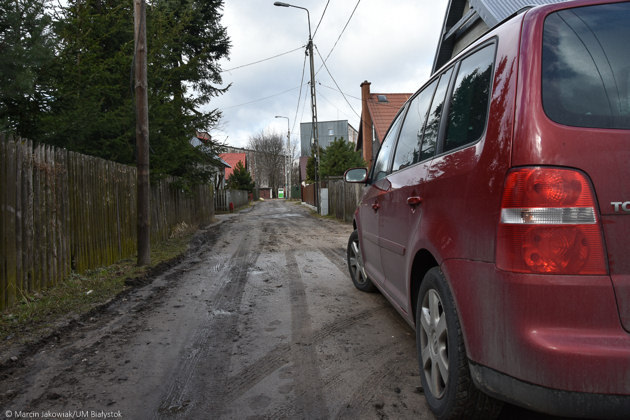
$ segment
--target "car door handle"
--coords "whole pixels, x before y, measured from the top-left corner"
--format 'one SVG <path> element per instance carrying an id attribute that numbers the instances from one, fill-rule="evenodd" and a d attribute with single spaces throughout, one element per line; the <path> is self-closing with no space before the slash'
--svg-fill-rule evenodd
<path id="1" fill-rule="evenodd" d="M 375 202 L 372 206 L 372 207 L 375 212 L 379 210 L 381 206 L 380 205 L 378 202 Z"/>
<path id="2" fill-rule="evenodd" d="M 422 198 L 418 196 L 412 196 L 407 198 L 407 204 L 413 207 L 414 207 L 421 204 L 422 202 Z"/>

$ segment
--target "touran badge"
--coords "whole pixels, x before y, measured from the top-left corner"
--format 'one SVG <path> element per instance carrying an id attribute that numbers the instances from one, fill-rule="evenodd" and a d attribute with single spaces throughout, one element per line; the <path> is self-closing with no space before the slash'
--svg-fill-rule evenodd
<path id="1" fill-rule="evenodd" d="M 614 212 L 619 212 L 623 211 L 629 213 L 630 213 L 630 201 L 625 201 L 627 202 L 611 202 L 611 204 L 614 208 Z"/>

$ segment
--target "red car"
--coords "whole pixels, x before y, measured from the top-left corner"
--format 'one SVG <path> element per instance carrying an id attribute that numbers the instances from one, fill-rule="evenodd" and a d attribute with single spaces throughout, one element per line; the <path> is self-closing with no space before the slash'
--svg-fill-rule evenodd
<path id="1" fill-rule="evenodd" d="M 630 418 L 630 2 L 580 0 L 528 9 L 492 30 L 444 66 L 403 106 L 392 124 L 369 173 L 365 168 L 348 170 L 346 181 L 368 184 L 357 211 L 348 247 L 348 262 L 354 286 L 363 291 L 380 290 L 416 331 L 421 378 L 428 404 L 438 418 L 487 418 L 498 415 L 501 400 L 549 414 L 577 417 Z"/>

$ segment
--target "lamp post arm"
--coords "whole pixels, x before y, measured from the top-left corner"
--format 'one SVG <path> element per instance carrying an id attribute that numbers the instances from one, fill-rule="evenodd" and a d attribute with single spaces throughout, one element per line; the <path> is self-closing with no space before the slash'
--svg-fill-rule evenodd
<path id="1" fill-rule="evenodd" d="M 306 11 L 307 15 L 308 24 L 309 30 L 309 41 L 312 39 L 311 34 L 310 14 L 308 9 L 303 7 L 298 6 L 282 2 L 277 1 L 273 3 L 275 6 L 284 7 L 291 7 L 301 9 Z"/>

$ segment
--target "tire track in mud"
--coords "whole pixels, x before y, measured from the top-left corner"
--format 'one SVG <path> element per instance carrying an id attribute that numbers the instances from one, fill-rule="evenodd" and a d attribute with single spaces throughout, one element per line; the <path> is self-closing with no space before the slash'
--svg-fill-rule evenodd
<path id="1" fill-rule="evenodd" d="M 333 248 L 319 247 L 318 250 L 334 265 L 343 273 L 346 274 L 348 273 L 348 267 L 345 260 L 346 256 L 344 251 Z"/>
<path id="2" fill-rule="evenodd" d="M 291 354 L 301 351 L 303 344 L 295 342 L 295 338 L 292 344 L 284 343 L 275 346 L 264 356 L 258 359 L 229 378 L 226 388 L 225 403 L 229 404 L 238 398 L 277 370 L 291 362 Z M 357 323 L 369 319 L 388 307 L 380 306 L 362 311 L 327 324 L 313 332 L 308 346 L 314 346 L 329 337 L 344 332 Z M 292 232 L 291 228 L 302 226 L 293 219 L 275 219 L 274 223 L 279 224 L 282 228 L 270 229 L 266 224 L 263 228 L 263 237 L 267 237 L 262 242 L 263 250 L 271 252 L 276 252 L 280 242 L 289 246 L 294 245 L 295 234 L 281 235 L 277 233 L 281 231 Z M 338 268 L 342 273 L 346 273 L 347 268 L 345 264 L 345 249 L 339 248 L 319 247 L 315 249 L 320 252 Z M 290 277 L 299 276 L 300 272 L 294 250 L 284 252 L 287 264 L 286 269 Z M 300 276 L 297 296 L 295 291 L 291 294 L 293 313 L 306 311 L 302 308 L 297 309 L 296 299 L 305 306 L 305 295 L 303 283 Z M 296 290 L 296 283 L 291 285 Z"/>
<path id="3" fill-rule="evenodd" d="M 251 237 L 243 237 L 236 251 L 222 268 L 219 276 L 226 279 L 221 287 L 207 303 L 208 308 L 212 308 L 211 315 L 196 332 L 193 341 L 191 353 L 184 361 L 159 407 L 157 414 L 157 418 L 189 417 L 197 410 L 202 417 L 210 412 L 218 417 L 223 410 L 225 387 L 227 379 L 232 346 L 232 338 L 236 331 L 239 316 L 238 309 L 245 290 L 248 273 L 255 264 L 260 254 L 257 250 L 251 253 L 250 249 L 254 247 L 250 241 Z M 205 389 L 204 396 L 194 394 L 195 389 Z M 213 405 L 210 407 L 202 407 L 192 401 L 201 402 Z"/>
<path id="4" fill-rule="evenodd" d="M 203 411 L 201 405 L 194 406 L 186 398 L 179 398 L 181 405 L 171 404 L 171 411 L 161 413 L 163 417 L 189 417 L 193 414 L 198 414 L 202 417 L 222 418 L 233 402 L 280 369 L 293 380 L 292 399 L 266 412 L 259 414 L 260 418 L 327 418 L 342 409 L 338 406 L 328 407 L 325 400 L 327 393 L 344 383 L 344 372 L 323 378 L 319 368 L 316 350 L 318 344 L 332 336 L 338 335 L 388 309 L 387 305 L 372 307 L 314 329 L 308 312 L 307 295 L 294 249 L 285 250 L 295 244 L 293 240 L 300 235 L 292 233 L 291 229 L 301 226 L 292 219 L 276 218 L 270 221 L 259 220 L 261 231 L 259 245 L 262 254 L 284 252 L 285 256 L 287 277 L 291 307 L 291 342 L 276 345 L 268 353 L 226 378 L 229 369 L 232 335 L 224 334 L 212 339 L 229 343 L 225 358 L 216 356 L 223 360 L 224 368 L 221 375 L 216 376 L 213 370 L 207 371 L 215 384 L 206 384 L 206 389 L 215 387 L 218 391 L 203 395 L 208 404 L 214 404 Z M 320 242 L 310 250 L 319 252 L 344 274 L 348 271 L 345 262 L 345 249 L 327 247 Z M 392 345 L 368 348 L 358 354 L 376 358 L 377 362 L 387 355 Z M 235 330 L 239 320 L 237 315 L 229 325 L 220 327 L 222 331 Z M 223 263 L 227 273 L 233 265 L 234 255 L 228 263 Z M 191 356 L 199 358 L 198 353 Z M 216 331 L 214 327 L 207 331 Z"/>
<path id="5" fill-rule="evenodd" d="M 349 397 L 343 399 L 342 404 L 336 403 L 326 418 L 345 418 L 349 419 L 366 418 L 389 418 L 385 415 L 374 416 L 375 407 L 381 403 L 379 391 L 383 389 L 386 384 L 392 388 L 392 392 L 396 393 L 395 389 L 398 383 L 399 377 L 394 372 L 400 372 L 400 361 L 396 358 L 392 359 L 390 355 L 398 353 L 394 350 L 401 347 L 399 342 L 392 342 L 379 346 L 373 347 L 357 353 L 354 357 L 363 357 L 371 361 L 370 366 L 370 374 L 356 387 L 354 383 L 350 386 L 355 390 Z M 265 413 L 263 418 L 273 420 L 284 418 L 306 418 L 299 416 L 303 413 L 296 412 L 295 405 L 291 400 L 279 406 L 272 411 Z M 345 382 L 344 377 L 347 373 L 341 372 L 323 380 L 323 389 L 336 389 Z M 311 392 L 307 389 L 299 391 L 304 394 Z M 406 418 L 410 416 L 402 415 L 394 418 Z M 345 396 L 347 387 L 342 391 Z M 418 377 L 418 384 L 421 382 Z"/>
<path id="6" fill-rule="evenodd" d="M 296 351 L 297 344 L 293 344 L 283 343 L 272 348 L 268 353 L 234 375 L 229 378 L 226 387 L 226 395 L 223 403 L 228 404 L 235 400 L 275 371 L 291 361 L 290 355 L 292 351 Z M 369 319 L 387 308 L 385 307 L 378 307 L 364 310 L 348 317 L 328 324 L 312 334 L 312 340 L 313 344 L 319 343 L 329 337 L 347 330 L 359 322 Z"/>
<path id="7" fill-rule="evenodd" d="M 379 391 L 385 388 L 395 394 L 401 394 L 402 390 L 398 386 L 401 378 L 405 373 L 401 371 L 401 362 L 398 357 L 393 357 L 385 360 L 379 365 L 373 364 L 371 373 L 367 376 L 341 406 L 342 408 L 339 412 L 335 413 L 334 418 L 341 419 L 350 419 L 363 418 L 374 416 L 375 412 L 382 418 L 387 417 L 379 414 L 378 411 L 384 407 L 384 397 Z M 393 343 L 374 350 L 374 355 L 392 354 L 396 348 L 400 348 L 399 343 Z M 419 417 L 419 413 L 415 413 L 414 417 Z M 403 409 L 407 409 L 402 401 Z M 411 417 L 408 412 L 406 416 Z M 418 376 L 418 386 L 420 381 Z M 413 391 L 418 393 L 417 389 Z"/>
<path id="8" fill-rule="evenodd" d="M 302 418 L 311 419 L 323 419 L 328 418 L 328 408 L 326 404 L 322 381 L 317 358 L 310 314 L 309 314 L 305 288 L 294 252 L 290 250 L 285 253 L 287 270 L 291 273 L 295 273 L 289 286 L 291 309 L 291 329 L 292 335 L 291 358 L 293 362 L 293 369 L 295 404 L 295 409 Z"/>

